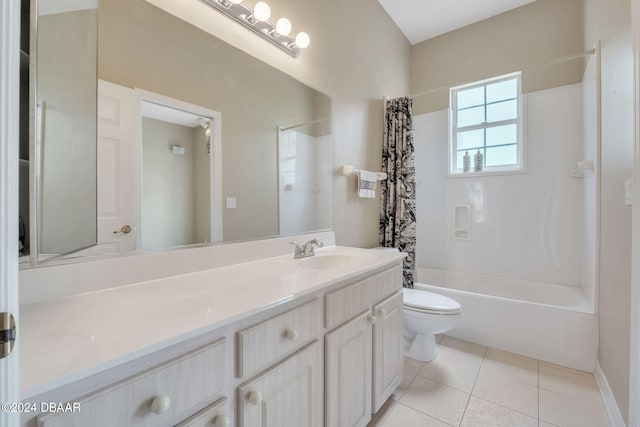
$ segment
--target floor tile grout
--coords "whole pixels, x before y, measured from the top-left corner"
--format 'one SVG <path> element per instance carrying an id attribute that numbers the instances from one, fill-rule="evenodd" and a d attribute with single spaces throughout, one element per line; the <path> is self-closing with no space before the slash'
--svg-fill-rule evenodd
<path id="1" fill-rule="evenodd" d="M 463 421 L 467 411 L 470 401 L 470 400 L 473 395 L 473 391 L 477 382 L 481 370 L 485 360 L 488 349 L 488 348 L 486 345 L 484 350 L 481 363 L 477 373 L 476 374 L 473 385 L 472 386 L 467 399 L 467 402 L 463 411 L 462 416 L 460 420 L 459 425 L 461 425 Z"/>
<path id="2" fill-rule="evenodd" d="M 539 418 L 534 417 L 530 415 L 512 408 L 500 403 L 497 403 L 482 397 L 476 396 L 472 396 L 476 399 L 481 400 L 488 403 L 508 410 L 524 416 L 529 418 L 538 420 L 539 422 Z"/>
<path id="3" fill-rule="evenodd" d="M 436 420 L 447 425 L 448 426 L 454 427 L 449 423 L 443 420 L 425 412 L 419 409 L 413 407 L 405 403 L 400 402 L 396 400 L 396 404 L 399 404 L 405 407 L 420 413 L 428 417 Z"/>

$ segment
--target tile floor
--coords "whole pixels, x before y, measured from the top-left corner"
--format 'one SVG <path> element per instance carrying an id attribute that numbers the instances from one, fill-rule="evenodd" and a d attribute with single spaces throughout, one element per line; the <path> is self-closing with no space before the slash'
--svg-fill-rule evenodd
<path id="1" fill-rule="evenodd" d="M 609 427 L 608 418 L 593 375 L 577 371 L 445 336 L 439 338 L 439 357 L 431 363 L 424 363 L 406 358 L 403 382 L 392 397 L 374 417 L 368 427 L 459 427 L 517 427 L 521 426 L 546 427 Z"/>

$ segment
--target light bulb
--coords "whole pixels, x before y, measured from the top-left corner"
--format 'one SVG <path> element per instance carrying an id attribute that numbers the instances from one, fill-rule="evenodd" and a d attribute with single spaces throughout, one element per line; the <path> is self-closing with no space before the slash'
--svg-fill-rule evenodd
<path id="1" fill-rule="evenodd" d="M 292 29 L 292 25 L 291 22 L 286 18 L 285 17 L 278 19 L 278 20 L 276 24 L 276 32 L 281 35 L 286 36 L 290 33 Z"/>
<path id="2" fill-rule="evenodd" d="M 310 43 L 310 39 L 309 35 L 305 32 L 301 32 L 296 35 L 295 41 L 295 45 L 300 48 L 304 49 L 308 47 Z"/>
<path id="3" fill-rule="evenodd" d="M 253 17 L 258 21 L 267 21 L 269 18 L 271 13 L 270 8 L 265 2 L 258 2 L 255 6 L 253 12 Z"/>

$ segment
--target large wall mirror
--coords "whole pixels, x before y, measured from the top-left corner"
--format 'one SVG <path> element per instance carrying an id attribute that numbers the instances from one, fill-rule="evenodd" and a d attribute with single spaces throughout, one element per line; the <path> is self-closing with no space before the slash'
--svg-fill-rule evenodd
<path id="1" fill-rule="evenodd" d="M 328 97 L 253 57 L 142 0 L 100 0 L 97 14 L 98 56 L 97 127 L 97 150 L 87 163 L 97 164 L 97 191 L 92 193 L 97 219 L 98 245 L 71 255 L 75 257 L 167 248 L 215 242 L 245 240 L 331 229 L 331 105 Z M 60 212 L 42 210 L 43 215 L 63 216 L 71 213 L 61 205 Z M 70 159 L 63 159 L 58 165 L 71 170 Z M 51 159 L 44 157 L 44 166 Z"/>
<path id="2" fill-rule="evenodd" d="M 20 255 L 29 256 L 32 262 L 76 251 L 96 244 L 97 193 L 96 188 L 96 162 L 97 26 L 98 17 L 97 0 L 76 0 L 72 1 L 46 0 L 31 1 L 22 0 L 21 71 L 20 183 Z"/>

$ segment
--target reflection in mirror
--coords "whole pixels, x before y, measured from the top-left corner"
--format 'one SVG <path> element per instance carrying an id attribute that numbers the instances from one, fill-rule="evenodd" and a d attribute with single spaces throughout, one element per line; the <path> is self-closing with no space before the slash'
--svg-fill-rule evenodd
<path id="1" fill-rule="evenodd" d="M 182 246 L 221 240 L 221 182 L 220 129 L 221 117 L 219 112 L 147 91 L 133 89 L 100 80 L 98 102 L 98 218 L 99 244 L 80 255 L 99 255 Z"/>
<path id="2" fill-rule="evenodd" d="M 279 208 L 280 234 L 287 235 L 302 233 L 313 230 L 331 229 L 331 190 L 331 144 L 329 124 L 328 119 L 320 119 L 312 123 L 280 129 L 278 137 L 279 171 Z"/>
<path id="3" fill-rule="evenodd" d="M 32 227 L 32 244 L 36 240 L 38 259 L 71 252 L 94 245 L 96 241 L 96 129 L 97 55 L 97 0 L 80 0 L 73 2 L 62 2 L 58 0 L 38 0 L 36 78 L 35 133 L 35 175 L 36 192 L 34 200 L 36 210 L 32 206 L 31 224 L 37 223 L 36 236 Z"/>
<path id="4" fill-rule="evenodd" d="M 164 248 L 221 241 L 245 240 L 331 228 L 331 179 L 330 98 L 209 34 L 141 0 L 109 0 L 101 2 L 99 63 L 100 97 L 98 104 L 99 132 L 99 246 L 85 254 L 102 254 Z M 301 185 L 286 194 L 279 189 L 279 136 L 295 135 L 304 158 L 299 158 L 296 178 Z M 172 116 L 192 114 L 190 123 Z M 164 112 L 148 113 L 151 105 Z M 284 207 L 279 201 L 287 203 L 287 195 L 295 200 Z M 208 137 L 212 155 L 206 154 Z M 129 233 L 121 232 L 126 225 L 131 227 Z M 123 214 L 125 205 L 132 214 Z"/>
<path id="5" fill-rule="evenodd" d="M 39 184 L 38 206 L 31 210 L 31 222 L 37 217 L 41 233 L 41 250 L 49 255 L 73 252 L 72 257 L 111 254 L 215 242 L 253 239 L 327 229 L 331 226 L 331 181 L 330 98 L 232 46 L 142 0 L 101 0 L 98 20 L 97 0 L 62 1 L 38 0 L 43 6 L 38 28 L 37 115 L 35 126 L 44 165 L 29 177 Z M 296 167 L 296 187 L 288 193 L 279 190 L 278 134 L 283 140 L 295 138 L 300 152 Z M 179 111 L 197 116 L 198 125 L 180 123 L 180 119 L 154 116 L 145 101 L 173 108 L 172 117 Z M 64 5 L 84 5 L 80 10 L 55 10 Z M 96 222 L 99 245 L 77 252 L 96 243 Z M 99 66 L 96 80 L 96 54 Z M 98 140 L 96 151 L 96 116 Z"/>
<path id="6" fill-rule="evenodd" d="M 142 101 L 142 187 L 141 194 L 142 226 L 141 249 L 153 249 L 212 242 L 213 218 L 210 204 L 211 198 L 210 178 L 212 174 L 211 149 L 210 138 L 213 118 L 199 115 L 146 101 Z"/>

